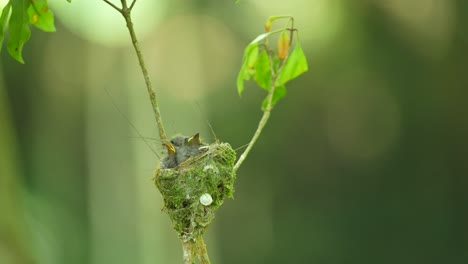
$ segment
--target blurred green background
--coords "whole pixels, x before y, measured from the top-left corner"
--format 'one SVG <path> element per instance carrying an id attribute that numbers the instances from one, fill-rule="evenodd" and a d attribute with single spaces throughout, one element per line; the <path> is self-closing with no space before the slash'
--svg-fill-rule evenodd
<path id="1" fill-rule="evenodd" d="M 159 95 L 162 113 L 169 135 L 200 132 L 207 142 L 214 140 L 206 121 L 212 125 L 218 138 L 240 148 L 249 141 L 261 116 L 260 105 L 265 92 L 250 83 L 241 100 L 237 95 L 235 84 L 244 46 L 263 30 L 263 24 L 269 15 L 294 15 L 309 62 L 310 71 L 288 85 L 288 95 L 278 103 L 263 134 L 237 175 L 235 200 L 227 200 L 205 236 L 212 263 L 234 264 L 241 263 L 468 263 L 468 88 L 468 2 L 461 0 L 291 0 L 287 1 L 241 0 L 238 5 L 231 1 L 172 1 L 136 0 L 135 24 L 152 79 Z M 159 160 L 114 106 L 113 101 L 144 137 L 157 137 L 157 131 L 141 73 L 122 18 L 102 1 L 80 1 L 50 0 L 56 15 L 57 33 L 48 34 L 35 30 L 24 51 L 25 65 L 17 64 L 3 49 L 0 68 L 0 263 L 60 264 L 65 263 L 183 263 L 181 246 L 167 216 L 161 212 L 162 199 L 150 180 Z M 151 144 L 160 151 L 160 142 L 152 139 Z"/>

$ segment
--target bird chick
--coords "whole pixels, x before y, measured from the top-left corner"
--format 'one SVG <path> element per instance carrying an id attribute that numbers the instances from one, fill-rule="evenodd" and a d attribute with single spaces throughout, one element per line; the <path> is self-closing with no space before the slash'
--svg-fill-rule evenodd
<path id="1" fill-rule="evenodd" d="M 199 148 L 205 145 L 201 142 L 201 140 L 198 132 L 194 136 L 190 137 L 180 136 L 175 137 L 171 140 L 172 146 L 173 144 L 176 150 L 176 158 L 177 164 L 180 164 L 189 158 L 197 155 L 201 153 L 201 152 Z"/>
<path id="2" fill-rule="evenodd" d="M 167 156 L 164 157 L 161 162 L 161 168 L 164 169 L 174 168 L 177 167 L 178 164 L 177 159 L 176 148 L 170 143 L 166 143 L 162 144 L 166 147 L 167 152 Z"/>

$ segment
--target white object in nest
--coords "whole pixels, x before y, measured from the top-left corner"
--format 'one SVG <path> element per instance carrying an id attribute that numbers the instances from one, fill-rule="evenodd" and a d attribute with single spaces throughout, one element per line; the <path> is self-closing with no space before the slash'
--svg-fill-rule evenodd
<path id="1" fill-rule="evenodd" d="M 212 204 L 213 200 L 210 194 L 209 193 L 205 193 L 200 196 L 200 203 L 205 206 L 208 206 Z"/>

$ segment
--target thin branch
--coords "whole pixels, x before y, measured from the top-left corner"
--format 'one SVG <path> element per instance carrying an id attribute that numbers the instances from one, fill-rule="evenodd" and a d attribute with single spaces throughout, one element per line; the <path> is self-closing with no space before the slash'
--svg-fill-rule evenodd
<path id="1" fill-rule="evenodd" d="M 192 264 L 193 262 L 194 248 L 194 244 L 191 240 L 187 241 L 183 241 L 182 239 L 183 252 L 183 256 L 184 264 Z"/>
<path id="2" fill-rule="evenodd" d="M 257 129 L 247 147 L 238 160 L 234 166 L 233 170 L 236 172 L 242 164 L 258 139 L 266 124 L 270 116 L 272 108 L 273 95 L 276 88 L 275 83 L 281 72 L 287 60 L 287 57 L 282 60 L 280 65 L 276 73 L 273 70 L 273 66 L 271 69 L 272 73 L 271 84 L 267 98 L 267 105 L 265 109 L 261 119 L 259 122 Z M 290 32 L 290 48 L 292 43 L 293 35 L 293 29 Z M 292 18 L 292 28 L 294 28 L 294 21 Z M 273 61 L 270 54 L 271 66 Z"/>
<path id="3" fill-rule="evenodd" d="M 133 1 L 130 6 L 129 9 L 132 10 L 136 2 L 136 0 L 133 0 Z"/>
<path id="4" fill-rule="evenodd" d="M 203 264 L 211 264 L 208 253 L 207 252 L 206 246 L 202 237 L 201 235 L 197 240 L 198 246 L 197 245 L 198 251 L 198 255 L 200 259 L 200 263 Z"/>
<path id="5" fill-rule="evenodd" d="M 236 172 L 244 161 L 251 150 L 253 146 L 256 142 L 267 122 L 270 116 L 271 112 L 272 111 L 267 109 L 271 107 L 271 100 L 269 99 L 266 110 L 265 110 L 253 137 L 252 138 L 247 147 L 238 160 L 233 168 L 234 172 Z M 269 95 L 271 99 L 273 97 Z"/>
<path id="6" fill-rule="evenodd" d="M 121 0 L 122 8 L 120 9 L 113 4 L 107 0 L 103 0 L 111 6 L 122 14 L 126 22 L 127 27 L 137 56 L 142 73 L 143 74 L 148 93 L 152 106 L 155 117 L 155 120 L 158 126 L 159 132 L 159 136 L 162 142 L 167 141 L 167 137 L 165 131 L 158 103 L 156 94 L 151 82 L 141 50 L 140 45 L 133 27 L 133 23 L 131 17 L 131 8 L 135 5 L 136 0 L 134 0 L 129 9 L 126 0 Z"/>
<path id="7" fill-rule="evenodd" d="M 121 0 L 122 6 L 122 10 L 128 9 L 127 8 L 127 4 L 126 0 Z"/>
<path id="8" fill-rule="evenodd" d="M 114 4 L 108 0 L 102 0 L 109 5 L 120 13 L 122 13 L 122 9 L 118 7 Z"/>

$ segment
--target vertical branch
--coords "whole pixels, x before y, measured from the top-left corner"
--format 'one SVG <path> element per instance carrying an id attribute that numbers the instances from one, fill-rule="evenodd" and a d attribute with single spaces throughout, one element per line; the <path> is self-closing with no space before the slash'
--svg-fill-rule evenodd
<path id="1" fill-rule="evenodd" d="M 133 23 L 131 19 L 130 12 L 126 13 L 124 11 L 124 15 L 127 25 L 132 41 L 134 48 L 138 58 L 139 62 L 145 81 L 147 88 L 147 92 L 148 92 L 155 116 L 156 122 L 158 126 L 160 139 L 164 142 L 167 139 L 158 103 L 155 91 L 150 80 L 149 76 L 143 57 L 138 40 L 137 41 L 136 35 L 133 28 Z"/>
<path id="2" fill-rule="evenodd" d="M 208 253 L 207 252 L 206 246 L 205 244 L 202 236 L 200 236 L 197 240 L 198 245 L 197 247 L 198 251 L 198 255 L 200 259 L 201 264 L 211 264 Z"/>
<path id="3" fill-rule="evenodd" d="M 193 264 L 194 262 L 193 258 L 195 247 L 194 249 L 194 244 L 191 240 L 187 241 L 183 241 L 182 239 L 183 252 L 183 256 L 184 264 Z"/>
<path id="4" fill-rule="evenodd" d="M 137 0 L 133 0 L 129 8 L 126 0 L 121 0 L 122 7 L 120 8 L 115 5 L 108 0 L 102 0 L 122 14 L 125 20 L 139 63 L 144 78 L 148 93 L 152 106 L 155 117 L 155 120 L 158 126 L 159 132 L 159 136 L 162 142 L 168 141 L 167 139 L 158 103 L 156 94 L 151 82 L 141 50 L 140 45 L 133 27 L 133 23 L 131 17 L 131 11 L 135 4 Z"/>

